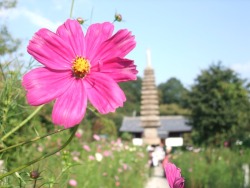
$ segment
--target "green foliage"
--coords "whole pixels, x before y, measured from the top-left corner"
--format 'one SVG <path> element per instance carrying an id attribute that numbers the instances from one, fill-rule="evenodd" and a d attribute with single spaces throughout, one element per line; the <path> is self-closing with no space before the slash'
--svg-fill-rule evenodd
<path id="1" fill-rule="evenodd" d="M 21 88 L 20 78 L 21 74 L 19 70 L 20 70 L 21 67 L 16 64 L 14 60 L 13 62 L 4 64 L 0 64 L 0 107 L 1 105 L 0 112 L 0 134 L 2 135 L 4 131 L 6 131 L 19 122 L 18 117 L 26 111 L 24 110 L 19 110 L 22 109 L 25 102 L 24 99 L 24 93 L 22 89 Z M 16 65 L 11 65 L 11 63 Z"/>
<path id="2" fill-rule="evenodd" d="M 160 115 L 188 115 L 190 114 L 189 110 L 181 107 L 177 104 L 173 103 L 174 104 L 160 104 Z"/>
<path id="3" fill-rule="evenodd" d="M 245 128 L 250 126 L 249 125 L 249 93 L 245 85 L 245 81 L 239 78 L 237 74 L 231 70 L 222 66 L 220 62 L 219 64 L 210 66 L 209 69 L 205 70 L 197 77 L 196 82 L 189 94 L 189 107 L 191 111 L 190 122 L 193 128 L 193 138 L 195 143 L 202 144 L 212 144 L 218 146 L 222 144 L 225 140 L 234 141 L 236 140 L 240 133 L 247 133 Z"/>
<path id="4" fill-rule="evenodd" d="M 6 54 L 10 54 L 16 51 L 18 48 L 20 44 L 20 40 L 16 39 L 13 38 L 9 32 L 6 26 L 2 25 L 1 27 L 0 25 L 0 55 L 2 56 Z"/>
<path id="5" fill-rule="evenodd" d="M 129 143 L 118 140 L 111 140 L 103 139 L 99 141 L 85 141 L 85 131 L 80 139 L 75 138 L 65 150 L 32 166 L 17 173 L 0 180 L 0 187 L 32 187 L 34 184 L 34 179 L 30 178 L 30 172 L 36 170 L 40 172 L 40 176 L 37 180 L 36 187 L 47 187 L 54 188 L 69 187 L 69 180 L 74 178 L 77 182 L 77 187 L 85 188 L 96 187 L 110 188 L 119 186 L 124 188 L 129 187 L 134 187 L 143 188 L 146 180 L 149 169 L 145 164 L 147 164 L 148 156 L 144 147 L 134 147 Z M 48 137 L 40 141 L 27 146 L 17 153 L 14 151 L 11 152 L 20 160 L 12 162 L 13 166 L 17 166 L 35 158 L 36 157 L 48 152 L 54 148 L 59 146 L 64 143 L 65 139 L 70 135 L 68 131 Z M 89 150 L 82 149 L 84 145 L 88 145 Z M 97 155 L 102 158 L 98 159 Z"/>
<path id="6" fill-rule="evenodd" d="M 209 187 L 217 188 L 226 187 L 228 188 L 243 187 L 244 179 L 244 174 L 242 169 L 242 165 L 246 163 L 249 164 L 249 158 L 250 150 L 240 150 L 236 151 L 230 150 L 226 148 L 222 149 L 214 149 L 210 148 L 203 151 L 197 152 L 188 151 L 182 152 L 173 156 L 173 162 L 181 169 L 182 175 L 185 179 L 185 188 L 211 188 Z"/>
<path id="7" fill-rule="evenodd" d="M 15 0 L 0 0 L 0 10 L 4 8 L 5 9 L 12 8 L 16 6 L 17 1 Z"/>
<path id="8" fill-rule="evenodd" d="M 121 136 L 122 140 L 128 141 L 132 141 L 133 135 L 127 132 L 123 132 Z"/>
<path id="9" fill-rule="evenodd" d="M 140 111 L 141 92 L 141 89 L 142 79 L 139 77 L 138 76 L 136 81 L 126 82 L 124 82 L 119 84 L 122 89 L 124 92 L 126 96 L 126 101 L 123 108 L 120 108 L 116 111 L 119 113 L 121 113 L 125 115 L 129 115 L 131 116 L 132 114 Z"/>
<path id="10" fill-rule="evenodd" d="M 186 106 L 185 105 L 185 102 L 184 97 L 187 93 L 187 90 L 179 80 L 173 77 L 174 78 L 170 78 L 167 82 L 163 83 L 161 83 L 158 87 L 159 92 L 161 97 L 160 98 L 160 103 L 165 104 L 172 104 L 174 103 L 179 105 L 182 107 Z"/>
<path id="11" fill-rule="evenodd" d="M 97 118 L 93 121 L 92 132 L 95 134 L 105 135 L 109 137 L 113 137 L 116 138 L 117 134 L 117 132 L 115 124 L 112 120 L 104 117 L 99 117 Z"/>

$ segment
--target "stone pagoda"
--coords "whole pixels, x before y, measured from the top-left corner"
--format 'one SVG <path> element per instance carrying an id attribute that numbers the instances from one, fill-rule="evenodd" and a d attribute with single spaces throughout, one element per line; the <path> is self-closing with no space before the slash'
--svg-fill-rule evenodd
<path id="1" fill-rule="evenodd" d="M 147 51 L 147 66 L 144 71 L 144 77 L 142 82 L 141 101 L 141 125 L 143 128 L 143 143 L 145 144 L 152 145 L 156 145 L 160 144 L 160 138 L 159 138 L 157 129 L 160 125 L 159 108 L 158 94 L 157 89 L 155 83 L 154 71 L 151 65 L 151 56 L 149 48 Z"/>

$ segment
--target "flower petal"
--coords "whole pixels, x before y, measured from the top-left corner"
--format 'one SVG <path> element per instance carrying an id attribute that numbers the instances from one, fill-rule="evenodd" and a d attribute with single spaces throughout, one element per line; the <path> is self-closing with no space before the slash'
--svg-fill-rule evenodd
<path id="1" fill-rule="evenodd" d="M 164 168 L 165 172 L 170 188 L 173 188 L 174 187 L 174 183 L 176 179 L 177 178 L 181 177 L 180 169 L 176 167 L 173 163 L 168 162 L 168 163 L 165 164 Z"/>
<path id="2" fill-rule="evenodd" d="M 56 32 L 61 38 L 71 46 L 73 51 L 74 51 L 74 56 L 81 56 L 85 57 L 85 46 L 84 35 L 82 29 L 80 25 L 77 20 L 72 20 L 68 19 L 64 24 L 59 27 L 58 28 Z"/>
<path id="3" fill-rule="evenodd" d="M 114 28 L 113 24 L 112 24 L 108 22 L 103 22 L 105 23 L 99 24 L 101 23 L 93 24 L 88 28 L 85 39 L 86 43 L 86 58 L 90 60 L 92 60 L 96 55 L 96 51 L 104 41 L 108 39 L 112 35 Z"/>
<path id="4" fill-rule="evenodd" d="M 136 46 L 136 41 L 135 43 L 134 36 L 126 29 L 122 29 L 124 30 L 119 30 L 116 34 L 109 39 L 102 43 L 97 51 L 96 56 L 91 59 L 90 59 L 94 65 L 95 64 L 101 61 L 103 62 L 106 60 L 111 59 L 117 57 L 123 58 L 124 57 Z"/>
<path id="5" fill-rule="evenodd" d="M 183 177 L 178 177 L 180 178 L 176 178 L 174 183 L 173 188 L 184 188 L 184 183 L 185 181 Z"/>
<path id="6" fill-rule="evenodd" d="M 102 73 L 99 73 L 93 72 L 87 76 L 84 80 L 85 87 L 87 92 L 88 98 L 93 105 L 100 113 L 105 114 L 110 112 L 114 112 L 116 108 L 124 106 L 123 105 L 123 103 L 126 99 L 124 93 L 120 88 L 116 82 L 111 78 Z"/>
<path id="7" fill-rule="evenodd" d="M 69 88 L 58 98 L 56 100 L 52 113 L 52 122 L 56 124 L 68 128 L 72 127 L 81 122 L 85 114 L 86 110 L 87 102 L 87 98 L 86 89 L 85 89 L 83 84 L 82 79 L 75 79 L 71 84 Z"/>
<path id="8" fill-rule="evenodd" d="M 67 88 L 70 84 L 72 79 L 71 76 L 71 72 L 67 71 L 57 71 L 46 68 L 37 68 L 32 70 L 23 76 L 22 84 L 23 86 L 27 91 L 27 99 L 29 104 L 32 105 L 39 105 L 50 102 L 62 94 Z"/>
<path id="9" fill-rule="evenodd" d="M 98 71 L 106 74 L 110 77 L 114 79 L 116 82 L 120 82 L 132 80 L 136 80 L 137 78 L 136 74 L 139 72 L 136 69 L 136 65 L 134 65 L 134 60 L 124 59 L 118 57 L 116 58 L 110 59 L 106 61 L 101 65 L 94 66 L 91 70 L 92 71 Z"/>
<path id="10" fill-rule="evenodd" d="M 59 70 L 67 70 L 71 69 L 71 62 L 75 57 L 75 56 L 70 45 L 59 36 L 56 34 L 46 29 L 41 29 L 37 32 L 36 32 L 29 44 L 27 48 L 28 51 L 34 58 L 45 66 L 52 69 Z"/>

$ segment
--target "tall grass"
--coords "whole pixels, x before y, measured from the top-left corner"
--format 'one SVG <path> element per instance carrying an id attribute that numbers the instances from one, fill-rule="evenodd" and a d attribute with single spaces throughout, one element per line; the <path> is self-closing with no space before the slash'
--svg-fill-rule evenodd
<path id="1" fill-rule="evenodd" d="M 34 185 L 34 179 L 30 178 L 30 171 L 37 170 L 41 173 L 36 183 L 36 187 L 53 187 L 57 188 L 66 187 L 71 187 L 68 180 L 73 179 L 77 181 L 79 187 L 83 188 L 96 187 L 110 188 L 115 187 L 134 187 L 143 188 L 147 179 L 149 168 L 147 164 L 148 158 L 145 147 L 135 147 L 128 143 L 123 142 L 119 139 L 115 140 L 102 139 L 98 141 L 86 142 L 83 139 L 75 138 L 67 149 L 26 169 L 11 176 L 9 176 L 0 181 L 0 187 L 30 187 Z M 63 142 L 63 138 L 67 136 L 67 132 L 47 138 L 43 142 L 42 141 L 22 149 L 24 150 L 12 154 L 18 159 L 10 161 L 5 160 L 5 164 L 11 162 L 13 166 L 21 164 L 33 158 L 49 151 L 53 148 L 60 146 Z M 87 150 L 83 148 L 90 148 Z"/>
<path id="2" fill-rule="evenodd" d="M 173 161 L 182 170 L 182 174 L 185 179 L 185 188 L 220 188 L 224 187 L 228 188 L 243 187 L 244 181 L 244 173 L 242 167 L 244 163 L 250 164 L 250 149 L 240 150 L 231 150 L 227 148 L 215 149 L 210 148 L 208 149 L 195 152 L 191 151 L 179 152 L 173 157 Z"/>

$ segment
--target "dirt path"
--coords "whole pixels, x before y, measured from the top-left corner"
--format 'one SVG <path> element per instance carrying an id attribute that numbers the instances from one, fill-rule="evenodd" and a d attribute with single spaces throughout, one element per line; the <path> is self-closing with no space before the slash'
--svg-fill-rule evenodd
<path id="1" fill-rule="evenodd" d="M 164 178 L 164 174 L 162 166 L 156 166 L 158 167 L 154 167 L 153 170 L 152 176 L 150 177 L 145 187 L 146 188 L 169 188 L 169 186 L 165 177 Z"/>

